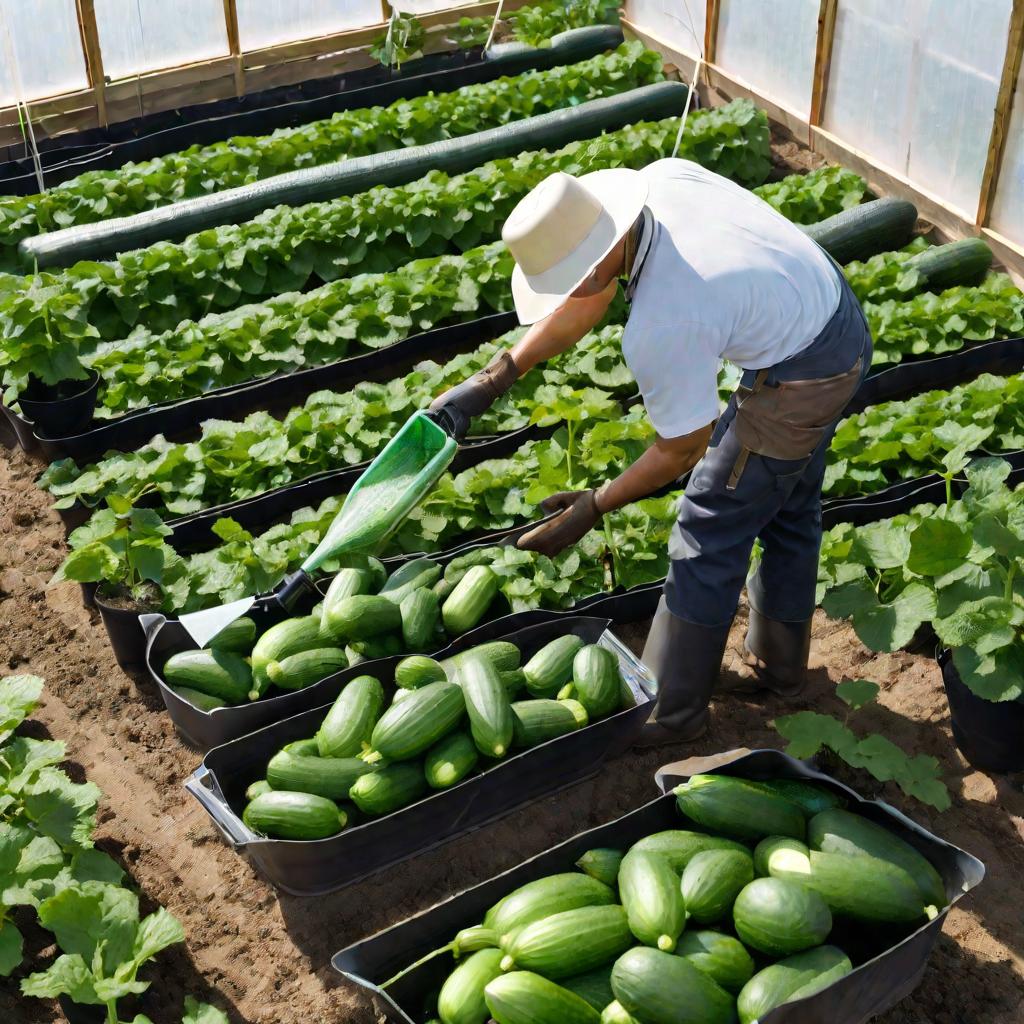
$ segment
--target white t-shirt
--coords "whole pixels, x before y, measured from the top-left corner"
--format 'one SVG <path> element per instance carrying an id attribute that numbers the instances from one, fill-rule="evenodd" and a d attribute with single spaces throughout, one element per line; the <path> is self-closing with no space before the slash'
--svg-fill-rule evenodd
<path id="1" fill-rule="evenodd" d="M 644 238 L 633 270 L 642 262 L 623 339 L 623 355 L 637 382 L 653 426 L 663 438 L 679 437 L 710 423 L 720 415 L 716 383 L 720 360 L 725 359 L 745 369 L 764 369 L 799 353 L 814 340 L 837 310 L 841 292 L 836 270 L 824 252 L 792 223 L 752 193 L 691 161 L 664 158 L 642 170 L 651 185 L 647 206 L 654 219 L 649 248 Z"/>

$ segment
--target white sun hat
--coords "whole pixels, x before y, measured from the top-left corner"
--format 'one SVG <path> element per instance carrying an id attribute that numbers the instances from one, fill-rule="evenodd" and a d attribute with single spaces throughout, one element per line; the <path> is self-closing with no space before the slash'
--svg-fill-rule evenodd
<path id="1" fill-rule="evenodd" d="M 646 204 L 649 188 L 646 178 L 638 171 L 621 168 L 596 171 L 577 177 L 561 172 L 550 175 L 519 202 L 503 226 L 502 237 L 516 261 L 511 283 L 517 313 L 522 324 L 533 324 L 557 310 L 634 224 Z"/>

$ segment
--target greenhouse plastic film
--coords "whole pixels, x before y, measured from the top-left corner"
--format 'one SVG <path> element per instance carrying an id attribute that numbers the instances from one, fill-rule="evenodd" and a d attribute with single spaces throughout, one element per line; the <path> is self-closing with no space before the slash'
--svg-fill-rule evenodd
<path id="1" fill-rule="evenodd" d="M 381 1019 L 392 1024 L 418 1024 L 426 1018 L 422 1006 L 453 968 L 449 954 L 432 959 L 383 991 L 379 985 L 430 952 L 446 945 L 461 928 L 477 924 L 493 904 L 523 884 L 552 874 L 574 870 L 574 864 L 585 851 L 599 847 L 622 848 L 655 831 L 680 827 L 681 818 L 670 790 L 691 775 L 709 771 L 754 779 L 777 777 L 807 779 L 843 794 L 857 812 L 883 825 L 911 843 L 933 863 L 942 877 L 952 906 L 984 878 L 985 867 L 979 860 L 927 831 L 885 803 L 863 800 L 855 791 L 799 761 L 773 750 L 735 751 L 666 766 L 657 775 L 658 786 L 665 795 L 612 822 L 580 834 L 396 926 L 354 944 L 335 955 L 332 966 L 348 980 L 372 994 Z M 932 921 L 908 932 L 886 949 L 852 956 L 856 970 L 816 995 L 779 1007 L 764 1017 L 760 1024 L 862 1024 L 897 1003 L 917 985 L 948 912 L 944 910 Z"/>
<path id="2" fill-rule="evenodd" d="M 623 41 L 621 30 L 612 26 L 596 26 L 570 30 L 552 37 L 550 47 L 536 48 L 514 43 L 483 54 L 480 49 L 434 54 L 406 63 L 398 73 L 379 65 L 222 100 L 153 113 L 95 129 L 64 133 L 52 139 L 38 139 L 46 184 L 50 187 L 89 170 L 115 169 L 130 161 L 142 161 L 197 145 L 207 145 L 237 135 L 260 135 L 330 117 L 337 112 L 382 105 L 432 92 L 446 92 L 508 76 L 578 62 L 620 46 Z M 6 150 L 15 155 L 8 163 L 0 162 L 0 190 L 6 194 L 29 195 L 39 191 L 32 159 L 23 156 L 23 145 Z"/>
<path id="3" fill-rule="evenodd" d="M 655 682 L 641 662 L 608 631 L 608 619 L 534 612 L 508 617 L 489 630 L 469 632 L 437 656 L 443 658 L 487 640 L 503 638 L 520 645 L 525 660 L 551 640 L 570 633 L 611 649 L 619 659 L 620 669 L 636 704 L 588 726 L 511 756 L 445 790 L 438 791 L 394 813 L 356 825 L 329 839 L 301 842 L 262 838 L 251 832 L 241 820 L 246 786 L 262 777 L 268 760 L 286 743 L 313 735 L 331 707 L 327 703 L 211 750 L 186 786 L 212 817 L 223 837 L 238 851 L 244 851 L 257 869 L 279 888 L 296 895 L 315 895 L 339 889 L 411 856 L 425 852 L 500 817 L 527 802 L 541 798 L 595 774 L 603 761 L 626 750 L 648 718 Z M 329 691 L 320 684 L 319 700 L 333 699 L 347 680 L 356 675 L 374 674 L 390 693 L 398 657 L 361 665 L 332 678 Z"/>

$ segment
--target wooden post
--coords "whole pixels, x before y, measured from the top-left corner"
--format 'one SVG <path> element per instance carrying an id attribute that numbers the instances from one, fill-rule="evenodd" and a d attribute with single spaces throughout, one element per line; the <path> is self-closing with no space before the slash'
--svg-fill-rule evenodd
<path id="1" fill-rule="evenodd" d="M 98 123 L 105 128 L 108 124 L 105 94 L 105 78 L 94 5 L 94 0 L 76 0 L 76 11 L 81 41 L 85 58 L 87 77 L 94 94 Z"/>
<path id="2" fill-rule="evenodd" d="M 236 96 L 240 97 L 244 95 L 245 89 L 244 69 L 241 49 L 237 13 L 236 0 L 223 0 L 224 14 L 228 45 L 233 65 Z"/>
<path id="3" fill-rule="evenodd" d="M 810 126 L 820 126 L 822 122 L 829 81 L 838 6 L 838 0 L 820 0 L 816 44 L 809 122 Z"/>
<path id="4" fill-rule="evenodd" d="M 706 0 L 706 19 L 704 45 L 704 63 L 709 64 L 714 64 L 717 56 L 717 43 L 720 7 L 720 0 Z"/>
<path id="5" fill-rule="evenodd" d="M 382 18 L 385 23 L 389 22 L 391 17 L 392 11 L 391 3 L 387 0 L 381 0 Z"/>
<path id="6" fill-rule="evenodd" d="M 999 90 L 997 96 L 991 133 L 980 193 L 976 224 L 983 226 L 988 224 L 998 184 L 1004 150 L 1024 54 L 1024 0 L 1014 0 L 1010 19 L 1006 50 Z"/>

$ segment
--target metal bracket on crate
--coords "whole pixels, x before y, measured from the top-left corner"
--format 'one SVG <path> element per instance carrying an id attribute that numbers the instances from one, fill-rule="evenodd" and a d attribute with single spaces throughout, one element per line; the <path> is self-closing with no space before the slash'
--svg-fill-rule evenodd
<path id="1" fill-rule="evenodd" d="M 185 789 L 194 796 L 209 814 L 225 840 L 234 850 L 241 851 L 251 842 L 259 838 L 238 819 L 224 796 L 214 773 L 204 765 L 200 765 L 184 784 Z"/>

